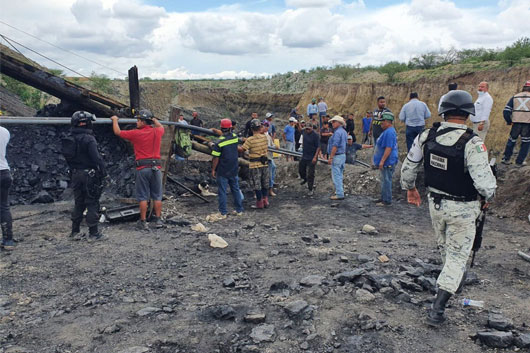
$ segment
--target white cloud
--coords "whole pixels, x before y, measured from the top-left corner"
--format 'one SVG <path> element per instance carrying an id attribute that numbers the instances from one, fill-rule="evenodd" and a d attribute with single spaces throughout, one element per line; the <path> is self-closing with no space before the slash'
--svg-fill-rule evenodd
<path id="1" fill-rule="evenodd" d="M 341 4 L 341 0 L 286 0 L 285 2 L 287 7 L 302 8 L 328 8 L 337 6 Z"/>
<path id="2" fill-rule="evenodd" d="M 169 12 L 160 7 L 145 5 L 146 0 L 23 0 L 2 7 L 1 19 L 41 38 L 124 72 L 132 65 L 138 65 L 141 75 L 156 78 L 252 77 L 261 72 L 284 72 L 340 63 L 365 65 L 380 64 L 393 60 L 407 61 L 413 56 L 432 51 L 446 50 L 451 48 L 504 47 L 527 33 L 530 4 L 529 0 L 500 0 L 499 5 L 460 8 L 451 0 L 411 0 L 394 5 L 377 8 L 367 8 L 363 0 L 285 0 L 286 8 L 262 12 L 250 11 L 247 5 L 227 5 L 199 12 Z M 85 74 L 94 71 L 120 77 L 115 73 L 65 53 L 0 24 L 0 32 Z M 30 53 L 30 57 L 50 67 L 54 65 Z"/>
<path id="3" fill-rule="evenodd" d="M 170 70 L 163 73 L 159 72 L 153 72 L 147 76 L 153 79 L 168 79 L 189 80 L 210 78 L 211 79 L 222 79 L 245 78 L 247 79 L 255 77 L 266 77 L 272 75 L 268 73 L 262 73 L 258 74 L 245 71 L 240 71 L 238 72 L 229 70 L 216 73 L 212 73 L 198 74 L 191 73 L 183 67 L 174 69 Z"/>

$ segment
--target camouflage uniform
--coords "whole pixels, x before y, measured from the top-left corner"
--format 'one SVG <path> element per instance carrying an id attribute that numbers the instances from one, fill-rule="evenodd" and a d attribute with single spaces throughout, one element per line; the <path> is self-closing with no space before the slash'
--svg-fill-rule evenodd
<path id="1" fill-rule="evenodd" d="M 453 294 L 457 289 L 463 276 L 473 243 L 475 235 L 475 222 L 480 212 L 480 201 L 474 201 L 466 202 L 441 199 L 439 209 L 435 208 L 434 198 L 429 196 L 429 209 L 438 244 L 438 248 L 441 254 L 444 265 L 437 282 L 439 288 Z M 489 165 L 487 152 L 482 141 L 478 136 L 474 136 L 465 146 L 465 166 L 468 170 L 477 191 L 488 201 L 493 198 L 496 187 L 496 180 Z M 408 190 L 415 188 L 416 175 L 422 165 L 423 155 L 423 144 L 427 138 L 429 129 L 417 136 L 407 157 L 402 166 L 401 175 L 401 184 L 403 189 Z M 468 126 L 461 124 L 442 122 L 439 130 L 450 127 L 462 128 L 442 135 L 435 139 L 439 144 L 449 146 L 454 145 L 465 131 Z M 443 191 L 429 186 L 428 191 L 443 194 L 450 195 Z"/>

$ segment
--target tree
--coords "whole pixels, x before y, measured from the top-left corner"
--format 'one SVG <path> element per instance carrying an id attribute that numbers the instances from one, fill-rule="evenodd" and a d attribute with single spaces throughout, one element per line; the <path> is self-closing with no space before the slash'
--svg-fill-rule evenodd
<path id="1" fill-rule="evenodd" d="M 99 75 L 94 72 L 93 71 L 90 77 L 91 85 L 92 89 L 98 92 L 102 93 L 106 93 L 108 94 L 112 92 L 111 79 L 107 77 L 107 76 L 103 74 Z"/>

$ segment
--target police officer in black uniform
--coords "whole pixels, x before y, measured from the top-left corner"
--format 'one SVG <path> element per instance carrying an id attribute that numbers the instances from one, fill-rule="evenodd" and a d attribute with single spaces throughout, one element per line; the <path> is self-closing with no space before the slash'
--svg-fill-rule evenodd
<path id="1" fill-rule="evenodd" d="M 69 162 L 71 173 L 71 184 L 74 192 L 75 206 L 72 215 L 72 224 L 71 237 L 75 240 L 80 240 L 84 236 L 80 231 L 80 227 L 83 217 L 83 212 L 87 209 L 86 222 L 89 228 L 88 240 L 98 240 L 104 235 L 98 230 L 99 214 L 99 200 L 102 190 L 103 178 L 107 175 L 104 163 L 97 149 L 97 144 L 92 127 L 92 121 L 95 121 L 95 116 L 89 112 L 83 111 L 77 111 L 72 115 L 71 122 L 71 133 L 76 142 L 75 155 Z"/>

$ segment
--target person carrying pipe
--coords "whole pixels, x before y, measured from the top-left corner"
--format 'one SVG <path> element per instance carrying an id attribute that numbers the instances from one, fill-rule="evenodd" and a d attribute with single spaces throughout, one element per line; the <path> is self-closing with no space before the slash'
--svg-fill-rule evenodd
<path id="1" fill-rule="evenodd" d="M 142 109 L 135 115 L 137 119 L 137 129 L 126 131 L 121 130 L 118 123 L 119 119 L 116 115 L 111 117 L 113 124 L 113 130 L 114 134 L 133 143 L 136 163 L 136 178 L 135 182 L 136 190 L 136 197 L 139 203 L 140 213 L 140 219 L 137 226 L 138 230 L 149 231 L 149 227 L 146 220 L 147 215 L 148 201 L 153 199 L 155 216 L 150 220 L 154 224 L 155 228 L 163 228 L 164 224 L 161 218 L 162 204 L 162 182 L 160 146 L 162 137 L 165 131 L 163 126 L 153 115 L 150 110 Z"/>

